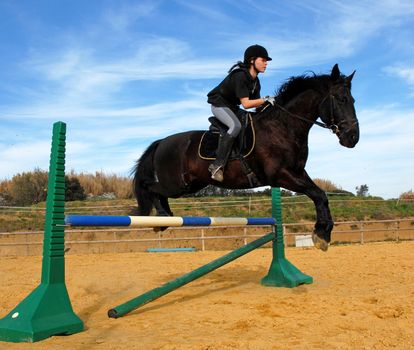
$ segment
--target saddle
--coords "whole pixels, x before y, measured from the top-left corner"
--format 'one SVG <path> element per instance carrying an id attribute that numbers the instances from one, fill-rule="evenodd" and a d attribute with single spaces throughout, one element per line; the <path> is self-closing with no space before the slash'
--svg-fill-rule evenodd
<path id="1" fill-rule="evenodd" d="M 238 116 L 241 120 L 242 128 L 233 145 L 232 151 L 230 155 L 229 160 L 239 159 L 247 157 L 253 151 L 255 144 L 255 134 L 254 125 L 251 113 L 244 112 Z M 198 153 L 199 157 L 205 160 L 216 160 L 216 153 L 218 146 L 220 135 L 226 133 L 229 128 L 214 117 L 210 117 L 209 120 L 211 124 L 209 130 L 204 133 L 201 138 L 198 149 Z"/>

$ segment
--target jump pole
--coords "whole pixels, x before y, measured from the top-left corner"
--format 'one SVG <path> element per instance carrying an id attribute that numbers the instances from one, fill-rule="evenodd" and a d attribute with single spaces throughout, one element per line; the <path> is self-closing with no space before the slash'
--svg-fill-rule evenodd
<path id="1" fill-rule="evenodd" d="M 119 318 L 132 311 L 173 291 L 207 274 L 256 249 L 273 240 L 274 238 L 274 232 L 271 232 L 256 240 L 219 258 L 205 265 L 169 282 L 157 288 L 151 290 L 116 307 L 109 310 L 107 315 L 111 318 Z"/>
<path id="2" fill-rule="evenodd" d="M 292 288 L 302 284 L 312 284 L 313 278 L 303 273 L 285 258 L 284 250 L 283 229 L 281 224 L 282 220 L 281 193 L 279 188 L 272 188 L 272 215 L 275 220 L 275 232 L 268 233 L 262 237 L 211 262 L 182 276 L 113 308 L 108 311 L 109 318 L 119 318 L 136 309 L 169 293 L 193 281 L 242 256 L 258 248 L 273 240 L 273 246 L 272 250 L 273 256 L 272 262 L 267 276 L 263 278 L 261 282 L 263 286 L 284 287 Z"/>
<path id="3" fill-rule="evenodd" d="M 117 226 L 152 227 L 177 227 L 188 226 L 192 227 L 203 226 L 224 226 L 228 227 L 235 226 L 247 226 L 251 225 L 260 226 L 273 226 L 276 224 L 276 220 L 272 217 L 268 218 L 259 218 L 255 217 L 249 218 L 225 217 L 194 217 L 186 216 L 182 217 L 174 216 L 114 216 L 76 215 L 69 215 L 65 217 L 65 224 L 71 226 Z"/>

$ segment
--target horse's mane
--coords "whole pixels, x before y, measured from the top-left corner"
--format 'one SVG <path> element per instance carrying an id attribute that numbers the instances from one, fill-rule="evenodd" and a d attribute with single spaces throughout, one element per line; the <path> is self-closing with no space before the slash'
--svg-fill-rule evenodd
<path id="1" fill-rule="evenodd" d="M 278 105 L 285 106 L 290 101 L 302 93 L 310 89 L 320 91 L 328 90 L 330 85 L 332 84 L 331 76 L 326 74 L 317 75 L 313 72 L 309 72 L 299 76 L 293 76 L 287 79 L 275 92 L 275 100 Z M 279 122 L 284 123 L 288 123 L 290 118 L 282 118 L 286 114 L 279 108 L 272 108 L 258 109 L 258 119 L 267 118 L 278 118 Z M 339 79 L 342 80 L 346 78 L 346 76 L 341 74 Z"/>
<path id="2" fill-rule="evenodd" d="M 317 75 L 313 72 L 308 73 L 300 76 L 294 76 L 287 79 L 279 88 L 275 93 L 275 99 L 277 104 L 284 106 L 290 101 L 301 93 L 310 89 L 319 90 L 328 88 L 330 83 L 330 75 Z M 285 113 L 278 108 L 266 108 L 261 111 L 259 109 L 259 119 L 269 117 L 273 118 L 284 114 Z M 283 123 L 286 118 L 279 119 Z"/>
<path id="3" fill-rule="evenodd" d="M 330 79 L 330 75 L 319 75 L 319 76 L 312 72 L 299 76 L 294 77 L 290 77 L 284 84 L 280 86 L 276 93 L 276 98 L 280 104 L 284 105 L 304 91 L 311 89 L 318 90 L 324 89 L 328 86 Z"/>

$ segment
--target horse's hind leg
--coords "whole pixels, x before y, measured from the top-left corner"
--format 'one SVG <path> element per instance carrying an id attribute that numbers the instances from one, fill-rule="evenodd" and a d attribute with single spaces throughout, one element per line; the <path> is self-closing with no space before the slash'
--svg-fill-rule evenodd
<path id="1" fill-rule="evenodd" d="M 137 200 L 138 206 L 138 215 L 141 216 L 147 216 L 151 214 L 151 212 L 156 200 L 155 194 L 151 191 L 146 188 L 142 187 L 138 188 L 140 189 L 136 189 L 136 192 L 135 192 Z"/>
<path id="2" fill-rule="evenodd" d="M 173 216 L 173 214 L 171 210 L 168 202 L 168 198 L 161 195 L 157 195 L 156 200 L 155 198 L 154 205 L 155 207 L 157 212 L 157 216 Z M 166 226 L 162 226 L 164 227 L 155 227 L 153 228 L 155 232 L 163 231 L 167 229 L 168 227 Z"/>
<path id="3" fill-rule="evenodd" d="M 168 214 L 170 216 L 174 216 L 172 211 L 171 210 L 169 205 L 168 198 L 163 196 L 160 196 L 160 203 L 161 205 L 165 210 Z"/>
<path id="4" fill-rule="evenodd" d="M 171 210 L 168 202 L 168 198 L 161 195 L 157 195 L 156 200 L 155 198 L 154 205 L 155 207 L 157 212 L 157 216 L 173 216 L 173 214 Z"/>

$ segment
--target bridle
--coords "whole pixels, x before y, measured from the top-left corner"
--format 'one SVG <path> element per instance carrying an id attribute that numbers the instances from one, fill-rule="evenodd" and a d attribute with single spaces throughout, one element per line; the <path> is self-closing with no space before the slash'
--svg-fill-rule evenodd
<path id="1" fill-rule="evenodd" d="M 330 93 L 328 95 L 323 98 L 318 107 L 319 111 L 321 106 L 329 96 L 330 102 L 330 126 L 325 123 L 323 123 L 317 122 L 317 125 L 331 130 L 333 134 L 339 135 L 340 129 L 338 124 L 335 124 L 334 115 L 334 113 L 336 105 L 336 100 L 334 95 Z"/>

